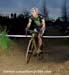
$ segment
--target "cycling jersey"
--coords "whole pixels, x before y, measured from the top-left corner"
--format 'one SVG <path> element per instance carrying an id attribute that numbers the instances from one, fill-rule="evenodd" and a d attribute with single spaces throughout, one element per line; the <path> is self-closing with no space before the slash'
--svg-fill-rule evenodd
<path id="1" fill-rule="evenodd" d="M 42 15 L 39 14 L 37 18 L 35 18 L 32 16 L 29 17 L 30 20 L 37 26 L 41 26 L 42 24 L 42 20 L 44 19 Z"/>
<path id="2" fill-rule="evenodd" d="M 39 33 L 40 31 L 41 26 L 42 28 L 42 20 L 45 18 L 43 16 L 39 14 L 37 18 L 35 18 L 32 16 L 29 17 L 29 19 L 33 24 L 34 28 L 36 28 Z"/>

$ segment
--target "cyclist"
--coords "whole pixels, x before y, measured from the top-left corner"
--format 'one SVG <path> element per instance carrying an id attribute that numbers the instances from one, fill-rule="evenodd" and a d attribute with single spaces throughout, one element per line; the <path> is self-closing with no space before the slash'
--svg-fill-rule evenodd
<path id="1" fill-rule="evenodd" d="M 32 21 L 34 25 L 34 30 L 37 31 L 38 31 L 38 49 L 36 53 L 39 54 L 43 51 L 41 50 L 42 42 L 42 36 L 44 32 L 46 24 L 45 25 L 45 20 L 42 15 L 39 14 L 38 8 L 32 8 L 31 10 L 31 14 L 33 14 L 29 17 L 29 21 L 27 25 L 26 30 L 28 30 L 30 28 Z"/>

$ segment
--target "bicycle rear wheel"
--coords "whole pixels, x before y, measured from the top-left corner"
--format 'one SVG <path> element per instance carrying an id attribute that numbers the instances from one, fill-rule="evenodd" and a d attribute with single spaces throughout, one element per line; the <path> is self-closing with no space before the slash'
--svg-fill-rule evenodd
<path id="1" fill-rule="evenodd" d="M 33 53 L 33 49 L 32 42 L 32 38 L 29 42 L 27 49 L 26 56 L 26 63 L 29 63 L 31 56 Z"/>

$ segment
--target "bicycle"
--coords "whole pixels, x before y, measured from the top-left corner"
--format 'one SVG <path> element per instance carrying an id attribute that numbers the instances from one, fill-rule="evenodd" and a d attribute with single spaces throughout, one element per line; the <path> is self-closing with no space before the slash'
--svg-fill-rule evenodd
<path id="1" fill-rule="evenodd" d="M 33 55 L 34 53 L 38 48 L 36 44 L 35 36 L 36 38 L 38 33 L 37 31 L 27 30 L 28 31 L 32 34 L 32 36 L 30 40 L 29 41 L 26 54 L 26 63 L 29 63 L 32 53 Z"/>

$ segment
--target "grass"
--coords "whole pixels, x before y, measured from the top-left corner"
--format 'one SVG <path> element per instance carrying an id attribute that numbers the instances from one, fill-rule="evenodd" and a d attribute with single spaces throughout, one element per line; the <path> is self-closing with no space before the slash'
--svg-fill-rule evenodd
<path id="1" fill-rule="evenodd" d="M 6 27 L 3 31 L 1 27 L 0 26 L 1 30 L 0 28 L 0 35 L 1 33 L 0 38 L 0 47 L 2 51 L 3 49 L 5 53 L 10 53 L 10 52 L 11 48 L 10 50 L 11 40 L 10 41 L 9 37 L 5 36 L 7 34 L 6 29 Z"/>

